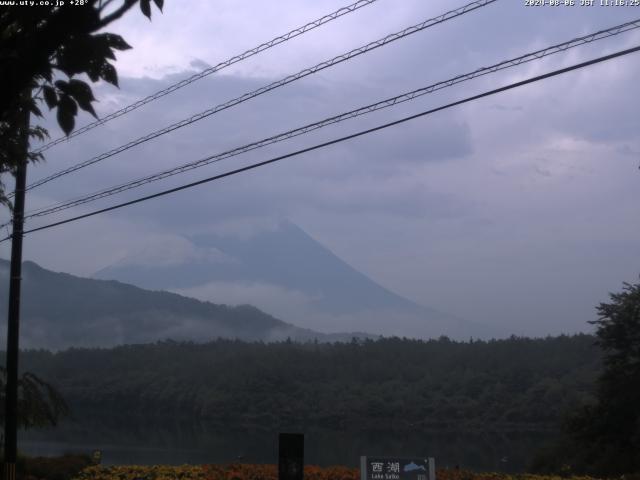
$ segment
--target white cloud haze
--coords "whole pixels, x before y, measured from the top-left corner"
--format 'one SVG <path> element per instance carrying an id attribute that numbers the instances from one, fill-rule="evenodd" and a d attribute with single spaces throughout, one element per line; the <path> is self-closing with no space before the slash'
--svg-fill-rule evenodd
<path id="1" fill-rule="evenodd" d="M 478 101 L 361 138 L 149 202 L 27 236 L 23 256 L 51 269 L 86 275 L 138 252 L 157 252 L 166 261 L 191 254 L 179 237 L 220 227 L 250 229 L 253 224 L 287 217 L 352 265 L 386 287 L 417 302 L 476 322 L 499 326 L 519 334 L 541 335 L 589 330 L 586 322 L 595 318 L 594 306 L 640 273 L 640 230 L 638 226 L 640 101 L 634 90 L 640 73 L 640 53 Z M 478 11 L 450 21 L 260 97 L 28 193 L 28 209 L 57 202 L 247 143 L 309 122 L 634 18 L 638 9 L 594 7 L 528 8 L 521 1 L 503 0 Z M 99 113 L 105 114 L 191 74 L 205 63 L 209 66 L 343 5 L 337 1 L 247 2 L 196 0 L 187 3 L 168 0 L 163 15 L 155 13 L 151 24 L 136 11 L 114 27 L 135 49 L 119 55 L 120 91 L 104 84 L 96 88 Z M 463 2 L 382 1 L 195 84 L 46 152 L 46 163 L 30 168 L 31 181 L 367 42 L 458 6 Z M 640 33 L 634 32 L 459 85 L 405 104 L 128 192 L 117 199 L 134 198 L 392 120 L 501 85 L 640 43 Z M 223 303 L 301 304 L 306 299 L 268 285 L 208 285 L 191 294 Z M 59 218 L 115 203 L 115 197 L 53 217 Z M 327 332 L 335 328 L 317 319 L 300 325 Z M 49 120 L 52 137 L 60 132 Z M 8 259 L 6 242 L 1 254 Z"/>

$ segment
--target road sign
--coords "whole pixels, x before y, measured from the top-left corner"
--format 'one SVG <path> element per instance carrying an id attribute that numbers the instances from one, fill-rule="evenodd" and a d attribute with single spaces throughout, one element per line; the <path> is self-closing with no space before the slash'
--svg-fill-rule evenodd
<path id="1" fill-rule="evenodd" d="M 373 457 L 361 456 L 361 480 L 435 480 L 435 463 L 433 457 Z"/>

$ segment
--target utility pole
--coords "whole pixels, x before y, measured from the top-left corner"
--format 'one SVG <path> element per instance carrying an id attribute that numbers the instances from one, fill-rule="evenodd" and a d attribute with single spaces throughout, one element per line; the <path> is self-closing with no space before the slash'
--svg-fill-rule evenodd
<path id="1" fill-rule="evenodd" d="M 18 380 L 19 332 L 22 249 L 27 161 L 29 138 L 29 115 L 28 104 L 30 97 L 30 90 L 22 109 L 19 113 L 16 125 L 16 134 L 19 140 L 18 159 L 15 174 L 15 188 L 11 253 L 7 338 L 6 365 L 7 376 L 6 381 L 4 438 L 5 480 L 16 480 L 15 470 L 17 457 L 17 424 Z"/>

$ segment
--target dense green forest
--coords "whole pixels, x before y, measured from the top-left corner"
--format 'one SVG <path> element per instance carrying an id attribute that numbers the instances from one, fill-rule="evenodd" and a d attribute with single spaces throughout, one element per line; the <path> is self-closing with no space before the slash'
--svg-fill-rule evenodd
<path id="1" fill-rule="evenodd" d="M 600 369 L 601 354 L 592 335 L 577 335 L 533 339 L 513 337 L 507 340 L 454 342 L 446 338 L 426 341 L 393 338 L 329 344 L 283 342 L 266 344 L 224 340 L 201 344 L 168 341 L 152 344 L 123 346 L 110 349 L 70 349 L 54 353 L 42 350 L 24 351 L 21 358 L 21 369 L 33 372 L 56 386 L 74 411 L 99 410 L 164 417 L 206 419 L 227 427 L 259 427 L 318 426 L 330 428 L 352 428 L 388 431 L 415 431 L 421 428 L 533 431 L 557 428 L 562 417 L 568 410 L 592 401 L 595 381 Z"/>

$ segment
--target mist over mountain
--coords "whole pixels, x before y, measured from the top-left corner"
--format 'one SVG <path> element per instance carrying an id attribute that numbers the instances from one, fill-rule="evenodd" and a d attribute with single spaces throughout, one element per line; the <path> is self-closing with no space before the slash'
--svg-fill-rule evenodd
<path id="1" fill-rule="evenodd" d="M 284 221 L 268 227 L 263 226 L 247 233 L 215 233 L 187 236 L 181 245 L 151 245 L 144 251 L 131 253 L 121 260 L 97 272 L 95 278 L 117 280 L 150 289 L 169 290 L 200 299 L 223 303 L 249 303 L 287 322 L 324 332 L 347 331 L 366 331 L 374 334 L 429 338 L 445 335 L 467 340 L 470 336 L 484 338 L 495 336 L 496 332 L 486 327 L 469 322 L 427 306 L 419 305 L 383 287 L 342 260 L 292 222 Z"/>
<path id="2" fill-rule="evenodd" d="M 71 347 L 107 347 L 124 344 L 148 343 L 163 340 L 208 341 L 219 337 L 255 341 L 275 341 L 289 338 L 300 341 L 316 339 L 323 341 L 348 340 L 354 336 L 363 337 L 367 335 L 351 333 L 328 335 L 290 325 L 249 305 L 234 306 L 218 305 L 167 292 L 150 291 L 115 281 L 89 279 L 50 271 L 28 261 L 23 263 L 20 342 L 22 348 L 37 348 L 60 349 Z M 0 260 L 0 309 L 6 313 L 8 306 L 9 261 Z M 0 328 L 0 342 L 6 342 L 6 328 Z"/>

